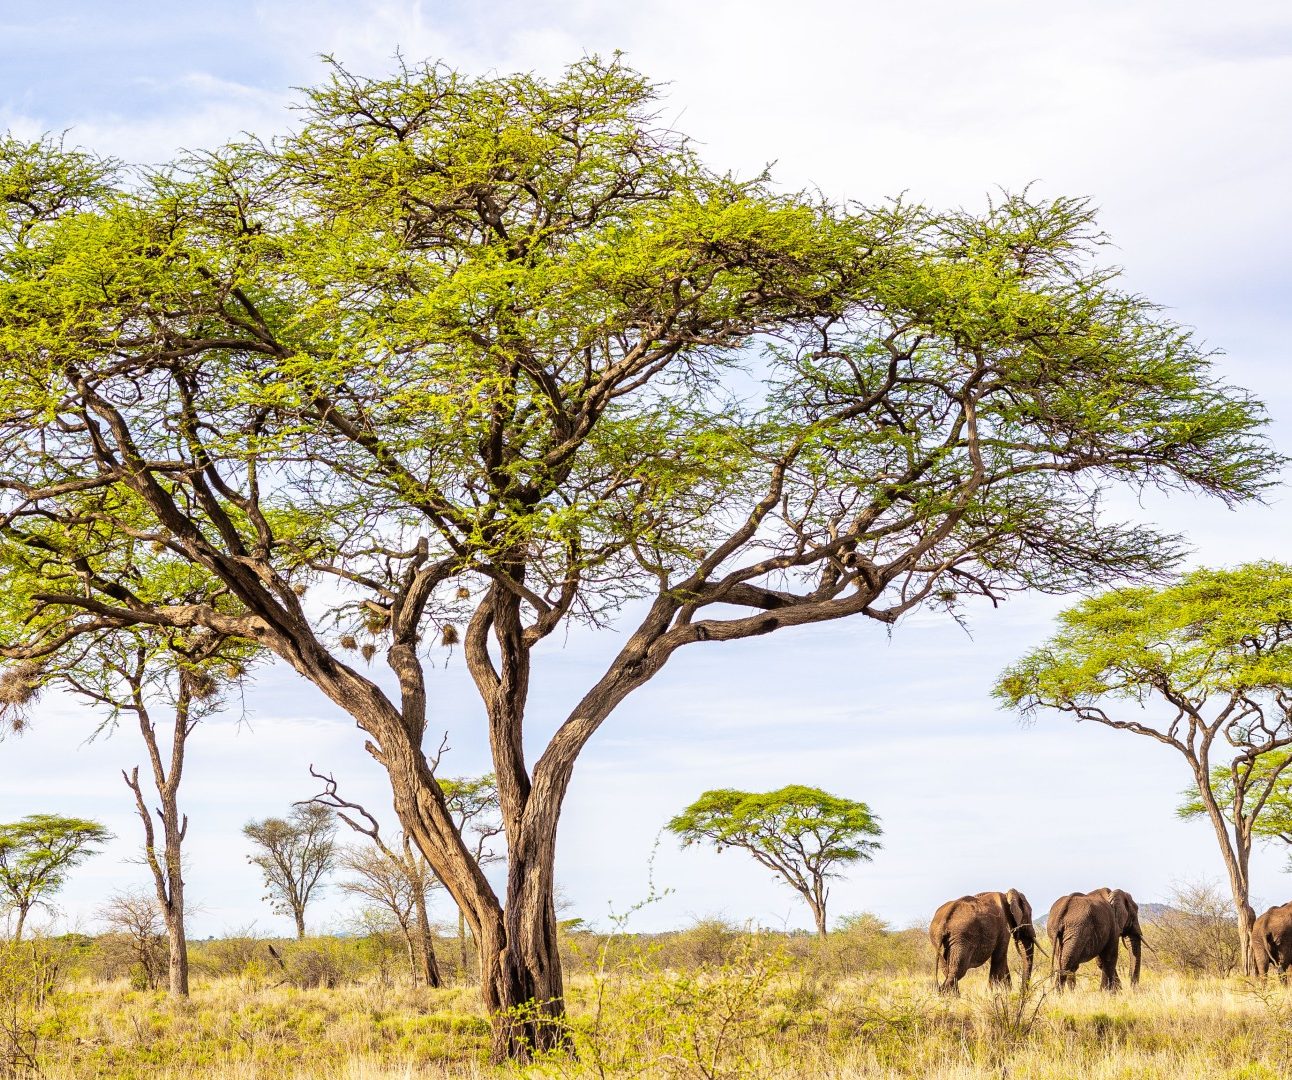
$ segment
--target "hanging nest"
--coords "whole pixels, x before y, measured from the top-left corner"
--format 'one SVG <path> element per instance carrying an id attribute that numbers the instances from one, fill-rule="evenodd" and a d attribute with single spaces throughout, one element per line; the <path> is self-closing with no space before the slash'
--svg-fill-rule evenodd
<path id="1" fill-rule="evenodd" d="M 443 645 L 450 646 L 457 644 L 460 640 L 459 632 L 453 624 L 445 624 L 442 630 L 441 639 Z"/>
<path id="2" fill-rule="evenodd" d="M 292 590 L 297 597 L 304 597 L 309 589 L 305 584 L 298 583 L 292 586 Z"/>
<path id="3" fill-rule="evenodd" d="M 192 698 L 199 701 L 208 699 L 214 696 L 218 689 L 216 681 L 208 672 L 202 669 L 196 669 L 186 673 L 189 693 Z"/>
<path id="4" fill-rule="evenodd" d="M 41 687 L 40 680 L 42 672 L 41 666 L 30 661 L 20 661 L 7 667 L 0 675 L 0 720 L 16 734 L 22 732 L 27 726 L 27 708 L 39 694 Z"/>
<path id="5" fill-rule="evenodd" d="M 224 670 L 227 677 L 232 680 L 240 678 L 244 673 L 244 667 L 238 663 L 230 661 L 225 665 Z"/>
<path id="6" fill-rule="evenodd" d="M 41 669 L 38 664 L 23 660 L 8 666 L 0 675 L 0 708 L 19 707 L 30 703 L 39 692 Z"/>
<path id="7" fill-rule="evenodd" d="M 371 609 L 366 609 L 364 617 L 364 626 L 368 633 L 377 635 L 385 631 L 389 624 L 389 613 L 382 611 L 375 611 Z"/>
<path id="8" fill-rule="evenodd" d="M 376 647 L 370 643 L 365 643 L 361 649 L 361 653 L 365 661 L 370 663 L 375 655 L 376 651 Z"/>
<path id="9" fill-rule="evenodd" d="M 471 594 L 469 589 L 465 586 L 458 586 L 456 593 L 458 600 L 465 600 L 470 598 Z"/>
<path id="10" fill-rule="evenodd" d="M 355 651 L 358 647 L 358 643 L 356 637 L 352 634 L 347 633 L 341 636 L 339 644 L 342 648 L 348 651 Z"/>

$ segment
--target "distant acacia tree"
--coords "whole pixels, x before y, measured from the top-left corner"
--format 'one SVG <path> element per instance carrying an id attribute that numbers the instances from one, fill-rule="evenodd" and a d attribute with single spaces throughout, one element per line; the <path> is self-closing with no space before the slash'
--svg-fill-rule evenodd
<path id="1" fill-rule="evenodd" d="M 334 869 L 336 862 L 336 820 L 331 809 L 316 803 L 306 803 L 295 806 L 287 818 L 271 818 L 248 822 L 242 831 L 256 848 L 247 860 L 260 869 L 268 892 L 266 898 L 276 910 L 293 917 L 298 938 L 305 938 L 305 910 L 321 886 L 322 880 Z"/>
<path id="2" fill-rule="evenodd" d="M 1237 916 L 1244 971 L 1250 967 L 1250 934 L 1255 915 L 1250 905 L 1249 859 L 1263 814 L 1292 762 L 1292 567 L 1271 561 L 1226 570 L 1198 569 L 1167 586 L 1120 589 L 1086 600 L 1062 613 L 1054 637 L 1007 669 L 997 683 L 995 695 L 1009 706 L 1027 712 L 1054 710 L 1157 741 L 1181 754 L 1193 775 L 1197 811 L 1211 821 L 1226 868 Z"/>
<path id="3" fill-rule="evenodd" d="M 553 79 L 526 73 L 471 76 L 429 63 L 366 79 L 334 65 L 284 138 L 246 139 L 152 169 L 127 169 L 49 139 L 0 143 L 0 537 L 50 578 L 15 595 L 27 616 L 0 644 L 9 661 L 36 663 L 74 638 L 112 626 L 205 627 L 267 648 L 355 720 L 389 779 L 399 820 L 463 910 L 477 945 L 484 1005 L 494 1020 L 494 1055 L 522 1057 L 563 1043 L 564 986 L 554 904 L 557 827 L 579 756 L 614 711 L 682 652 L 852 617 L 891 625 L 912 610 L 1146 577 L 1178 557 L 1178 539 L 1105 519 L 1100 493 L 1119 481 L 1248 500 L 1272 483 L 1279 460 L 1260 436 L 1264 408 L 1221 378 L 1191 336 L 1099 262 L 1102 237 L 1084 200 L 1008 195 L 979 212 L 941 211 L 903 200 L 865 207 L 708 167 L 687 137 L 661 122 L 657 87 L 619 61 L 585 57 Z M 510 864 L 501 896 L 472 856 L 424 754 L 435 711 L 426 691 L 427 646 L 460 638 L 487 732 Z M 614 648 L 532 756 L 525 739 L 531 687 L 571 622 L 607 628 L 626 618 Z M 220 581 L 221 604 L 178 596 L 137 557 L 153 548 Z M 297 592 L 319 578 L 333 584 L 308 606 Z M 380 679 L 355 662 L 355 652 L 386 667 Z"/>
<path id="4" fill-rule="evenodd" d="M 867 804 L 838 797 L 813 787 L 792 785 L 767 793 L 750 793 L 731 789 L 709 790 L 666 825 L 667 829 L 681 838 L 684 846 L 699 842 L 711 843 L 719 851 L 728 847 L 744 850 L 802 896 L 812 909 L 818 934 L 823 938 L 827 935 L 826 907 L 829 880 L 838 876 L 842 867 L 855 862 L 872 860 L 882 829 Z"/>
<path id="5" fill-rule="evenodd" d="M 158 987 L 168 966 L 167 941 L 168 922 L 156 896 L 142 890 L 129 890 L 113 894 L 98 909 L 98 917 L 108 933 L 115 936 L 120 944 L 132 969 L 132 975 L 138 973 L 139 981 L 151 990 Z"/>
<path id="6" fill-rule="evenodd" d="M 38 905 L 48 905 L 50 897 L 64 885 L 70 871 L 99 850 L 113 836 L 104 826 L 92 820 L 49 814 L 32 814 L 14 823 L 0 824 L 0 904 L 17 914 L 12 939 L 20 941 L 29 912 Z"/>

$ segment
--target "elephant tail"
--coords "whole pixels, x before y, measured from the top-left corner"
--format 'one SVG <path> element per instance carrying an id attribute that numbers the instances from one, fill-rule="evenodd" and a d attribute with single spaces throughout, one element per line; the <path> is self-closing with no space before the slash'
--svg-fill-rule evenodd
<path id="1" fill-rule="evenodd" d="M 1051 978 L 1054 978 L 1056 972 L 1062 972 L 1062 952 L 1064 940 L 1064 931 L 1061 925 L 1054 932 L 1051 956 Z"/>

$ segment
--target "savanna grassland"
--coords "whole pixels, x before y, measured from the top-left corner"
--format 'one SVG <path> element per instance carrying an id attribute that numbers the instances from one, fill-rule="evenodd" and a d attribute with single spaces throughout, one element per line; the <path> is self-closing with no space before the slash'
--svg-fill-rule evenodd
<path id="1" fill-rule="evenodd" d="M 438 990 L 413 989 L 394 943 L 375 935 L 272 943 L 245 937 L 194 943 L 194 993 L 183 1003 L 149 988 L 123 942 L 75 937 L 8 946 L 0 972 L 0 1075 L 62 1079 L 88 1077 L 228 1080 L 525 1077 L 577 1080 L 598 1077 L 736 1078 L 1003 1077 L 1067 1078 L 1222 1077 L 1268 1080 L 1292 1074 L 1292 993 L 1277 984 L 1205 972 L 1207 965 L 1225 965 L 1226 941 L 1197 933 L 1189 948 L 1159 948 L 1139 988 L 1113 997 L 1097 991 L 1093 977 L 1084 976 L 1077 991 L 1060 997 L 1049 990 L 1043 963 L 1028 991 L 992 992 L 980 970 L 965 980 L 961 999 L 941 998 L 932 991 L 928 945 L 921 930 L 891 931 L 863 917 L 821 942 L 807 936 L 741 932 L 713 920 L 674 935 L 605 937 L 567 933 L 563 946 L 569 966 L 570 1036 L 577 1052 L 521 1068 L 488 1066 L 489 1026 L 468 972 L 454 971 L 453 942 L 442 942 L 443 962 L 453 984 Z"/>

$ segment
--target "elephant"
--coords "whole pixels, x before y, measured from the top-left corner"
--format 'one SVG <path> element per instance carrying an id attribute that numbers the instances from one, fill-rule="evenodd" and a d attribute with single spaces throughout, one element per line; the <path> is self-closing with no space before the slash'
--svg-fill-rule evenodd
<path id="1" fill-rule="evenodd" d="M 929 930 L 936 956 L 934 976 L 936 983 L 944 970 L 945 976 L 938 986 L 940 992 L 959 995 L 958 983 L 968 970 L 990 961 L 989 982 L 1009 986 L 1010 978 L 1008 963 L 1009 943 L 1013 940 L 1023 962 L 1022 979 L 1025 985 L 1031 976 L 1036 939 L 1031 907 L 1025 896 L 1016 889 L 1005 892 L 985 892 L 949 901 L 937 909 Z"/>
<path id="2" fill-rule="evenodd" d="M 1257 918 L 1253 925 L 1251 936 L 1252 967 L 1257 975 L 1265 977 L 1271 966 L 1285 983 L 1288 970 L 1292 965 L 1292 902 L 1283 905 L 1272 907 Z"/>
<path id="3" fill-rule="evenodd" d="M 1075 974 L 1079 965 L 1093 959 L 1097 959 L 1101 972 L 1101 989 L 1111 991 L 1121 989 L 1117 969 L 1119 942 L 1126 938 L 1133 955 L 1131 986 L 1138 985 L 1141 963 L 1142 934 L 1138 914 L 1138 906 L 1131 896 L 1122 890 L 1105 888 L 1084 894 L 1074 893 L 1056 900 L 1049 913 L 1046 929 L 1053 944 L 1052 969 L 1057 975 L 1057 987 L 1060 991 L 1075 984 Z"/>

